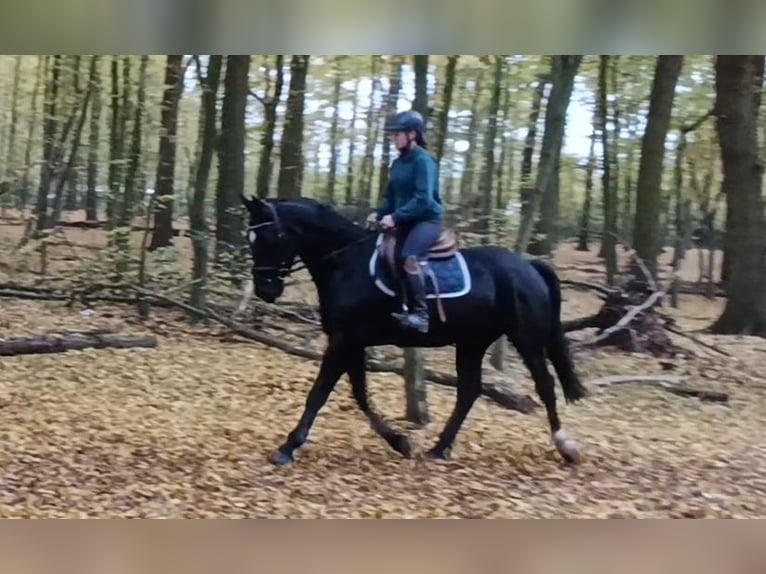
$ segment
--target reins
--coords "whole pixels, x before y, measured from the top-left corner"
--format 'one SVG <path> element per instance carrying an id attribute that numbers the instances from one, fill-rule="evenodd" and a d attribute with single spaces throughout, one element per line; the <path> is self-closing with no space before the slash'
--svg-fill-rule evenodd
<path id="1" fill-rule="evenodd" d="M 307 268 L 305 262 L 301 260 L 300 264 L 296 267 L 294 262 L 290 267 L 284 266 L 276 266 L 252 267 L 252 271 L 277 271 L 281 279 L 287 277 L 293 273 Z M 284 237 L 284 233 L 280 219 L 274 206 L 269 203 L 266 203 L 272 212 L 273 220 L 252 225 L 247 228 L 248 233 L 265 226 L 273 225 L 277 227 L 278 238 Z M 349 243 L 322 256 L 319 261 L 323 261 L 339 254 L 356 245 L 368 240 L 372 234 L 366 233 L 362 237 Z"/>

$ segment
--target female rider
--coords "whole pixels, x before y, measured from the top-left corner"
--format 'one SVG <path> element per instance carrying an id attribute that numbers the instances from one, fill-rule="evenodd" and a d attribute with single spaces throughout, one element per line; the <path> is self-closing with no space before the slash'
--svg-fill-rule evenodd
<path id="1" fill-rule="evenodd" d="M 385 196 L 380 207 L 367 218 L 369 223 L 379 222 L 383 230 L 395 230 L 398 257 L 397 262 L 404 270 L 407 313 L 392 313 L 403 326 L 425 333 L 429 327 L 429 318 L 425 295 L 425 279 L 420 263 L 425 261 L 429 250 L 439 238 L 441 233 L 443 212 L 439 190 L 438 166 L 433 156 L 425 149 L 426 143 L 424 139 L 425 123 L 421 114 L 413 110 L 397 113 L 385 131 L 390 133 L 393 142 L 400 154 L 391 164 Z"/>

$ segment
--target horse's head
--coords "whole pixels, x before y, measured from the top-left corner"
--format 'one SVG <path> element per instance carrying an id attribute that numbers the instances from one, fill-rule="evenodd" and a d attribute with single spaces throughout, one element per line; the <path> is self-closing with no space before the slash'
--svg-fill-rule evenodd
<path id="1" fill-rule="evenodd" d="M 256 296 L 269 303 L 273 302 L 282 295 L 284 288 L 284 280 L 289 273 L 294 261 L 298 254 L 298 234 L 282 221 L 274 205 L 258 198 L 250 199 L 242 195 L 242 201 L 249 213 L 249 221 L 247 231 L 247 237 L 253 261 L 252 274 Z"/>

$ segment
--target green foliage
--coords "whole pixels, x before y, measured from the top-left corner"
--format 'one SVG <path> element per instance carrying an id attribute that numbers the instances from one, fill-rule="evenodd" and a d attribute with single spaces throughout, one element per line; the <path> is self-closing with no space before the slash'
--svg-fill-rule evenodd
<path id="1" fill-rule="evenodd" d="M 344 199 L 351 140 L 355 145 L 351 161 L 354 178 L 359 174 L 366 143 L 366 116 L 372 79 L 369 55 L 312 55 L 309 70 L 304 135 L 304 195 L 320 197 L 327 180 L 333 81 L 338 68 L 342 76 L 338 133 L 337 199 Z M 478 134 L 485 133 L 491 89 L 492 56 L 460 55 L 457 61 L 455 85 L 442 164 L 442 183 L 458 190 L 466 157 L 465 146 L 471 124 L 470 111 L 479 77 L 482 85 L 478 101 Z M 617 149 L 620 174 L 619 198 L 623 197 L 624 178 L 635 178 L 655 63 L 653 56 L 630 55 L 617 57 L 617 86 L 610 86 L 610 101 L 616 100 L 620 121 Z M 550 72 L 549 55 L 505 55 L 506 69 L 502 87 L 509 92 L 508 113 L 501 120 L 494 144 L 496 162 L 504 136 L 516 150 L 508 158 L 505 198 L 512 203 L 517 201 L 521 155 L 535 85 Z M 574 226 L 582 205 L 584 189 L 584 163 L 597 82 L 598 55 L 585 56 L 578 74 L 567 130 L 576 155 L 562 153 L 559 226 Z M 670 193 L 675 149 L 679 129 L 703 115 L 713 105 L 713 56 L 688 56 L 679 80 L 668 142 L 664 185 Z M 175 216 L 184 218 L 187 208 L 186 198 L 193 173 L 190 169 L 195 153 L 201 93 L 195 63 L 190 60 L 179 110 Z M 245 193 L 254 194 L 264 123 L 264 107 L 258 98 L 274 87 L 274 55 L 255 55 L 252 61 L 246 126 Z M 146 90 L 147 103 L 141 168 L 148 188 L 154 188 L 165 61 L 163 54 L 149 57 Z M 720 162 L 713 121 L 709 120 L 687 136 L 687 171 L 698 165 L 701 179 L 713 177 L 712 190 L 720 184 Z M 40 61 L 46 56 L 22 56 L 15 140 L 20 150 L 27 146 L 29 122 L 33 119 L 31 100 Z M 99 187 L 106 188 L 108 148 L 110 133 L 110 57 L 103 57 L 99 64 L 102 78 Z M 0 146 L 6 143 L 10 119 L 10 100 L 15 56 L 1 56 L 0 67 Z M 428 102 L 435 110 L 441 109 L 446 55 L 429 56 Z M 283 126 L 289 76 L 289 55 L 285 60 L 285 87 L 278 107 L 271 187 L 275 188 L 279 166 L 279 144 Z M 30 164 L 36 165 L 42 154 L 41 127 L 42 88 L 36 106 Z M 72 82 L 78 58 L 65 55 L 61 85 L 66 104 L 73 98 Z M 399 107 L 407 107 L 414 97 L 412 58 L 406 58 Z M 376 70 L 382 93 L 387 89 L 391 55 L 381 55 Z M 213 162 L 207 199 L 209 215 L 213 217 L 218 163 Z M 384 140 L 380 135 L 375 148 L 372 201 L 376 201 L 377 168 Z M 135 94 L 139 56 L 129 56 L 131 71 L 131 95 Z M 600 166 L 596 167 L 593 205 L 600 205 Z M 683 194 L 697 205 L 706 200 L 685 186 Z M 540 113 L 533 169 L 536 162 L 545 113 Z M 482 136 L 476 142 L 476 170 L 481 170 Z M 80 57 L 80 82 L 87 82 L 86 57 Z M 36 188 L 39 169 L 30 171 L 30 189 Z M 378 93 L 371 102 L 376 109 L 384 103 Z M 13 162 L 21 163 L 24 153 L 15 153 Z M 356 122 L 349 115 L 356 99 Z M 601 218 L 600 208 L 593 209 L 593 218 Z M 86 155 L 87 147 L 84 137 L 80 155 Z M 0 150 L 0 162 L 6 160 L 4 150 Z M 85 162 L 79 180 L 83 185 Z M 203 70 L 207 56 L 200 56 Z M 132 116 L 125 127 L 130 131 Z M 20 170 L 24 164 L 9 167 Z"/>

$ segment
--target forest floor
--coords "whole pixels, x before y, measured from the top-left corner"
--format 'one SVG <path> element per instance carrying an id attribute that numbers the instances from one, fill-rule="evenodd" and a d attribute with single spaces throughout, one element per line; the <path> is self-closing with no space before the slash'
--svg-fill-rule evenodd
<path id="1" fill-rule="evenodd" d="M 309 440 L 291 467 L 275 468 L 267 459 L 297 421 L 318 365 L 253 342 L 224 336 L 227 329 L 213 325 L 191 326 L 181 312 L 153 308 L 150 320 L 140 322 L 133 307 L 97 304 L 86 314 L 81 305 L 2 298 L 0 339 L 63 330 L 110 328 L 126 333 L 154 334 L 160 343 L 156 349 L 94 350 L 1 358 L 0 370 L 0 517 L 766 517 L 766 382 L 761 365 L 766 357 L 766 340 L 696 334 L 732 354 L 733 358 L 714 355 L 683 338 L 677 342 L 699 353 L 696 359 L 674 359 L 671 375 L 681 375 L 700 388 L 729 392 L 728 404 L 708 403 L 639 384 L 604 387 L 576 406 L 559 402 L 563 426 L 581 443 L 583 458 L 578 468 L 564 465 L 550 442 L 544 410 L 527 416 L 503 409 L 484 399 L 478 400 L 460 432 L 450 461 L 404 460 L 390 450 L 372 430 L 354 404 L 345 377 L 318 416 Z M 577 351 L 574 360 L 585 384 L 612 375 L 668 374 L 656 358 L 606 349 Z M 431 446 L 454 405 L 455 390 L 431 384 L 427 395 L 432 421 L 423 429 L 406 429 L 418 454 Z M 378 410 L 403 429 L 404 387 L 398 374 L 370 373 L 369 390 Z M 704 329 L 722 309 L 723 301 L 682 295 L 678 310 L 669 309 L 684 330 Z M 564 244 L 554 260 L 565 278 L 602 266 L 593 253 L 579 253 Z M 581 291 L 565 290 L 564 318 L 581 317 L 597 308 L 599 299 Z M 506 374 L 520 392 L 535 396 L 530 377 L 510 352 Z M 452 373 L 452 350 L 427 351 L 428 366 Z M 0 228 L 0 249 L 8 254 L 18 229 Z M 91 240 L 101 232 L 67 230 L 71 242 Z M 305 331 L 303 342 L 320 350 L 324 339 Z M 1 281 L 21 281 L 24 275 L 0 269 Z M 292 289 L 290 298 L 302 298 L 306 285 Z"/>

